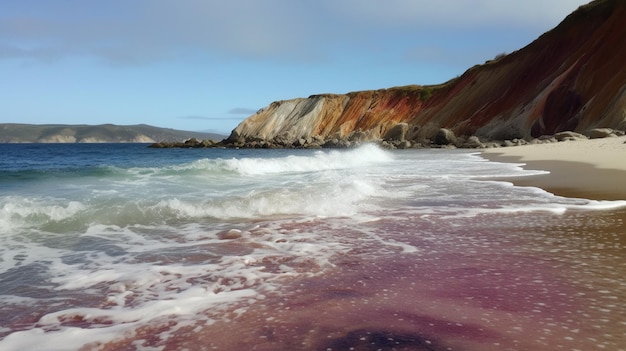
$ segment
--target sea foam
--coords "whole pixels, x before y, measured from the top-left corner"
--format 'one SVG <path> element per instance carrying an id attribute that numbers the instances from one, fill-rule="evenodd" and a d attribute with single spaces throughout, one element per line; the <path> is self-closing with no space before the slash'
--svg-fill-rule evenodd
<path id="1" fill-rule="evenodd" d="M 295 155 L 272 159 L 258 158 L 228 159 L 223 161 L 225 168 L 244 175 L 260 175 L 275 174 L 295 172 L 312 172 L 352 168 L 357 169 L 366 167 L 370 165 L 388 162 L 394 158 L 389 153 L 372 144 L 368 144 L 359 148 L 346 151 L 317 151 L 311 156 L 299 156 Z"/>
<path id="2" fill-rule="evenodd" d="M 246 309 L 272 296 L 280 296 L 291 282 L 335 272 L 342 267 L 382 257 L 391 261 L 413 262 L 416 272 L 429 262 L 419 260 L 434 246 L 451 239 L 451 248 L 469 244 L 472 251 L 481 245 L 490 245 L 492 223 L 512 217 L 524 217 L 520 230 L 544 224 L 533 220 L 557 219 L 571 211 L 606 210 L 626 206 L 626 201 L 596 201 L 558 197 L 543 190 L 483 179 L 531 175 L 542 172 L 524 170 L 522 164 L 497 163 L 481 159 L 478 154 L 457 150 L 384 150 L 372 145 L 350 150 L 177 150 L 166 163 L 161 153 L 155 161 L 144 161 L 148 151 L 127 166 L 118 162 L 96 176 L 69 172 L 17 183 L 0 189 L 0 265 L 2 321 L 0 348 L 4 350 L 34 349 L 42 344 L 57 350 L 75 349 L 119 339 L 154 327 L 154 339 L 165 340 L 182 327 L 208 327 L 214 322 L 245 315 Z M 469 242 L 476 226 L 480 226 L 484 242 Z M 459 229 L 459 235 L 450 235 L 448 231 Z"/>

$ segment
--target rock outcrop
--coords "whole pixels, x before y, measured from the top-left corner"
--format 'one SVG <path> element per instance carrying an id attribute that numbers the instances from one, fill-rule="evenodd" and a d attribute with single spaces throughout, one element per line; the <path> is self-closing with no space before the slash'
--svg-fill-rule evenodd
<path id="1" fill-rule="evenodd" d="M 274 102 L 240 123 L 223 143 L 230 145 L 263 147 L 272 146 L 316 147 L 325 145 L 348 146 L 354 143 L 374 140 L 400 143 L 427 144 L 454 143 L 476 147 L 489 140 L 527 140 L 564 131 L 571 131 L 586 134 L 592 129 L 607 128 L 626 131 L 626 27 L 622 24 L 626 15 L 626 0 L 596 0 L 576 10 L 556 27 L 522 49 L 471 68 L 461 76 L 438 86 L 409 86 L 341 94 L 325 94 Z"/>

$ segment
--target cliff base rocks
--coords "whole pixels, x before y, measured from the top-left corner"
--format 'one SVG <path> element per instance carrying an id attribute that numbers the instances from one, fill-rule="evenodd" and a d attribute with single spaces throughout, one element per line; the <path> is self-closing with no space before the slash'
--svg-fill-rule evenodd
<path id="1" fill-rule="evenodd" d="M 165 142 L 153 143 L 148 147 L 157 148 L 241 148 L 264 149 L 291 148 L 307 148 L 311 149 L 330 148 L 352 148 L 368 143 L 374 143 L 386 149 L 450 148 L 479 149 L 515 146 L 530 144 L 552 143 L 577 140 L 602 138 L 622 136 L 626 135 L 626 131 L 604 128 L 591 129 L 585 134 L 569 131 L 560 132 L 553 135 L 545 135 L 538 138 L 502 140 L 482 140 L 476 136 L 457 136 L 449 129 L 441 128 L 433 140 L 425 139 L 420 140 L 394 139 L 372 139 L 364 137 L 361 133 L 354 133 L 347 137 L 337 137 L 326 140 L 320 137 L 301 138 L 292 143 L 287 142 L 283 139 L 273 140 L 247 139 L 241 138 L 236 141 L 225 139 L 221 141 L 189 139 L 183 142 Z M 395 136 L 402 136 L 402 133 Z"/>

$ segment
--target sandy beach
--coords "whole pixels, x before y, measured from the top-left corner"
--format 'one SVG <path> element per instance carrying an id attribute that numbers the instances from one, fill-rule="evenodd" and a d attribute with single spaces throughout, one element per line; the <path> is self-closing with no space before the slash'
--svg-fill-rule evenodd
<path id="1" fill-rule="evenodd" d="M 529 145 L 485 150 L 482 155 L 488 159 L 496 161 L 523 163 L 525 169 L 546 170 L 550 174 L 510 179 L 513 183 L 523 186 L 536 186 L 556 194 L 569 197 L 578 197 L 601 200 L 626 200 L 626 136 L 597 139 L 568 141 L 554 143 Z"/>

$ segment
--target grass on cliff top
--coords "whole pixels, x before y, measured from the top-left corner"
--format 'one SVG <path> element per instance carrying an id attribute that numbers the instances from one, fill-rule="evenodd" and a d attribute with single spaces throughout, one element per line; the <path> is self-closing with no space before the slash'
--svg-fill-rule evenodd
<path id="1" fill-rule="evenodd" d="M 324 97 L 329 98 L 341 96 L 353 96 L 359 94 L 389 93 L 394 94 L 407 95 L 419 95 L 422 100 L 425 101 L 429 99 L 433 94 L 449 85 L 456 80 L 456 78 L 442 84 L 432 85 L 417 85 L 395 86 L 395 87 L 372 90 L 355 91 L 344 94 L 320 94 L 312 95 L 308 98 Z"/>
<path id="2" fill-rule="evenodd" d="M 419 94 L 421 100 L 426 101 L 430 99 L 432 95 L 436 93 L 450 84 L 452 80 L 445 83 L 434 85 L 412 85 L 392 87 L 385 90 L 391 92 L 409 95 L 410 94 Z"/>

